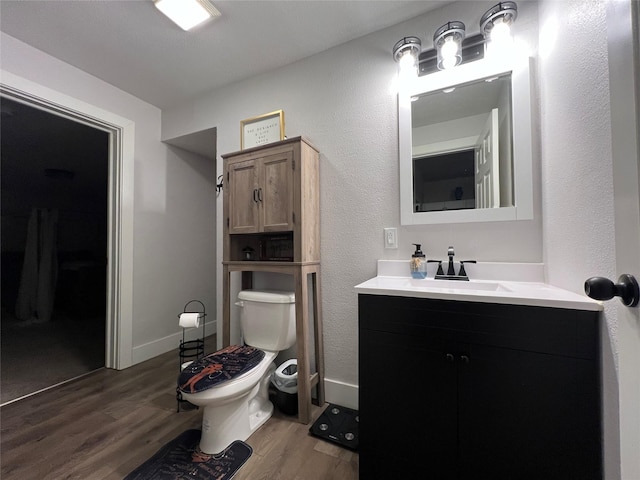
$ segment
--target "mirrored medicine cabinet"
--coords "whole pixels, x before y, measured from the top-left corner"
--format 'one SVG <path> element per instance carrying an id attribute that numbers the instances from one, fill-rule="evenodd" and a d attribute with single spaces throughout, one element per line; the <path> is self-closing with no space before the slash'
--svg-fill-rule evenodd
<path id="1" fill-rule="evenodd" d="M 420 77 L 402 86 L 398 95 L 401 225 L 521 220 L 533 218 L 530 59 L 513 62 L 500 61 L 486 58 L 453 68 Z"/>

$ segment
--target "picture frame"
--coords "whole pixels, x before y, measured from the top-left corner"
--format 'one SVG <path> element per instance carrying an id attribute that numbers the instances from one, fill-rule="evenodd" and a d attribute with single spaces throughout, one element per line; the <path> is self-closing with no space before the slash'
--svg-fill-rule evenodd
<path id="1" fill-rule="evenodd" d="M 240 121 L 240 142 L 241 150 L 283 140 L 284 138 L 284 110 L 277 110 L 272 112 Z"/>

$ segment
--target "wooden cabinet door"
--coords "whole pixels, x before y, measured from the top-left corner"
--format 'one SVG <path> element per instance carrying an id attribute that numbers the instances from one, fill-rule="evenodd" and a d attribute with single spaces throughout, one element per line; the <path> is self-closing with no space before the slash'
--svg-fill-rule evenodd
<path id="1" fill-rule="evenodd" d="M 259 182 L 258 164 L 256 160 L 248 160 L 239 162 L 231 162 L 228 166 L 228 186 L 229 190 L 228 205 L 229 234 L 256 233 L 260 231 L 259 216 L 258 180 Z"/>
<path id="2" fill-rule="evenodd" d="M 261 177 L 259 182 L 258 193 L 260 208 L 260 223 L 261 231 L 270 232 L 289 231 L 293 230 L 293 193 L 294 189 L 293 182 L 293 151 L 287 151 L 279 154 L 267 156 L 261 159 Z"/>

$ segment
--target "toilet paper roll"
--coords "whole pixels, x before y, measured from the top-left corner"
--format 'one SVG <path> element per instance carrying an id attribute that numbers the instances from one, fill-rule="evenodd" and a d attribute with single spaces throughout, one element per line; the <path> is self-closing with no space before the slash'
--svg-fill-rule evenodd
<path id="1" fill-rule="evenodd" d="M 181 327 L 186 328 L 199 327 L 200 314 L 196 312 L 194 313 L 183 313 L 180 315 L 179 324 Z"/>

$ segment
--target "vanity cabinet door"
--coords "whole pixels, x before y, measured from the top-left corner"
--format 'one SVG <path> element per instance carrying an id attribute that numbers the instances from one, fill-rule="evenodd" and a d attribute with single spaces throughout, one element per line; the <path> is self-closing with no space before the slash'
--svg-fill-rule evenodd
<path id="1" fill-rule="evenodd" d="M 447 354 L 451 349 L 444 338 L 425 326 L 423 311 L 397 298 L 386 302 L 384 298 L 359 295 L 359 461 L 360 477 L 364 479 L 391 478 L 419 478 L 456 479 L 457 441 L 457 366 Z"/>
<path id="2" fill-rule="evenodd" d="M 359 463 L 360 479 L 391 478 L 436 478 L 440 480 L 456 479 L 455 465 L 457 432 L 456 428 L 457 418 L 455 365 L 446 361 L 442 342 L 430 342 L 418 337 L 362 329 L 360 333 L 359 418 Z"/>
<path id="3" fill-rule="evenodd" d="M 595 362 L 583 359 L 480 345 L 467 345 L 462 349 L 468 361 L 459 365 L 459 421 L 460 479 L 472 480 L 478 478 L 478 472 L 483 472 L 484 478 L 531 480 L 582 480 L 602 478 L 600 463 L 599 424 L 597 386 L 594 381 Z"/>

